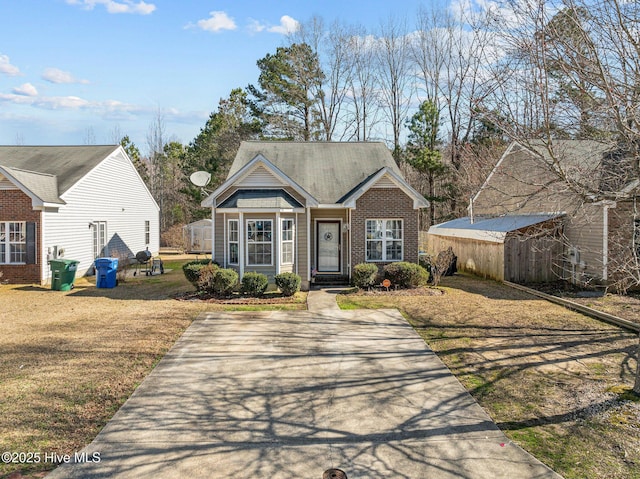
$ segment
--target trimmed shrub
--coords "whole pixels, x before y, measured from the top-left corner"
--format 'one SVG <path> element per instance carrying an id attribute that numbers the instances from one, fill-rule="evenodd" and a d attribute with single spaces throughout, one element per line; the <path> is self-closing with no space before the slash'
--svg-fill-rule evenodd
<path id="1" fill-rule="evenodd" d="M 214 264 L 208 258 L 203 260 L 193 260 L 183 264 L 182 269 L 185 276 L 187 280 L 197 288 L 199 289 L 198 282 L 199 284 L 200 271 L 203 267 L 210 264 Z"/>
<path id="2" fill-rule="evenodd" d="M 398 262 L 389 264 L 384 267 L 384 275 L 385 279 L 389 279 L 394 286 L 405 289 L 415 288 L 428 284 L 429 274 L 424 268 L 417 264 L 406 262 Z"/>
<path id="3" fill-rule="evenodd" d="M 231 269 L 217 269 L 214 274 L 212 282 L 213 292 L 220 295 L 229 295 L 236 287 L 238 283 L 238 274 L 235 270 Z"/>
<path id="4" fill-rule="evenodd" d="M 246 272 L 241 281 L 241 291 L 246 294 L 256 297 L 262 296 L 266 290 L 268 286 L 268 280 L 267 276 L 261 273 L 253 272 Z"/>
<path id="5" fill-rule="evenodd" d="M 285 272 L 287 273 L 282 273 L 275 276 L 275 282 L 277 286 L 280 290 L 284 296 L 292 296 L 300 290 L 301 282 L 301 277 L 295 273 L 289 272 Z"/>
<path id="6" fill-rule="evenodd" d="M 354 286 L 355 286 L 361 289 L 368 289 L 372 286 L 377 282 L 378 272 L 378 268 L 376 264 L 370 263 L 361 263 L 354 266 L 353 274 L 352 279 Z"/>
<path id="7" fill-rule="evenodd" d="M 219 268 L 215 263 L 211 263 L 204 265 L 197 265 L 199 267 L 198 272 L 198 278 L 196 286 L 199 292 L 200 291 L 212 292 L 214 289 L 213 283 L 215 275 Z M 196 265 L 192 265 L 191 268 L 194 268 Z"/>

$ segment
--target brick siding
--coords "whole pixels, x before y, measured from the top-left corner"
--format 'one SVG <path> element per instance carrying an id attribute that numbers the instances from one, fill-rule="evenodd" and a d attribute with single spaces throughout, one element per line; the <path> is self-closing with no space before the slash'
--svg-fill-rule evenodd
<path id="1" fill-rule="evenodd" d="M 0 264 L 0 270 L 3 274 L 1 281 L 7 281 L 14 284 L 21 284 L 40 283 L 41 246 L 41 212 L 32 209 L 32 202 L 30 198 L 20 190 L 2 190 L 0 193 L 0 221 L 24 222 L 32 222 L 36 223 L 36 264 L 12 265 Z"/>
<path id="2" fill-rule="evenodd" d="M 419 247 L 419 210 L 413 209 L 413 200 L 400 189 L 371 188 L 357 200 L 355 209 L 352 214 L 351 224 L 352 242 L 352 261 L 351 268 L 360 263 L 365 262 L 365 251 L 366 219 L 403 219 L 403 261 L 417 263 Z M 377 263 L 381 269 L 387 263 Z"/>

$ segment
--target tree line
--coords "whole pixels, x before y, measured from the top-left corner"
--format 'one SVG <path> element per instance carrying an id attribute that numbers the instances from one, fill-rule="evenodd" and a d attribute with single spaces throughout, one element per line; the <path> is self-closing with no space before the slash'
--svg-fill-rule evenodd
<path id="1" fill-rule="evenodd" d="M 640 5 L 623 0 L 502 0 L 482 9 L 472 2 L 461 2 L 467 9 L 421 8 L 409 20 L 390 16 L 374 30 L 337 21 L 329 24 L 317 15 L 308 20 L 275 51 L 257 60 L 259 75 L 255 83 L 232 90 L 216 107 L 196 137 L 186 145 L 167 140 L 161 116 L 150 126 L 147 141 L 150 152 L 145 158 L 125 136 L 123 142 L 161 208 L 161 231 L 209 215 L 198 207 L 204 192 L 188 182 L 189 174 L 200 169 L 212 173 L 211 189 L 223 181 L 241 141 L 253 139 L 308 141 L 385 141 L 411 184 L 429 200 L 433 206 L 423 214 L 422 228 L 454 217 L 465 216 L 470 196 L 476 192 L 510 141 L 517 140 L 526 146 L 531 140 L 543 140 L 550 152 L 550 168 L 568 188 L 591 202 L 613 198 L 624 183 L 639 177 L 638 124 L 640 85 Z M 552 145 L 556 138 L 596 139 L 614 144 L 618 154 L 600 182 L 565 171 Z"/>

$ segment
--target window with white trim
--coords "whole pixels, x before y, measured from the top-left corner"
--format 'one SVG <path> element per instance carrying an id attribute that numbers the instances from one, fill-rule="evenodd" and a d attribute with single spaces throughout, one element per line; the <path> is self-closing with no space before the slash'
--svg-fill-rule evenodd
<path id="1" fill-rule="evenodd" d="M 403 220 L 399 219 L 374 219 L 366 221 L 366 261 L 372 262 L 381 261 L 402 261 L 403 257 Z"/>
<path id="2" fill-rule="evenodd" d="M 26 263 L 27 244 L 26 237 L 26 222 L 0 222 L 0 264 L 22 264 Z"/>
<path id="3" fill-rule="evenodd" d="M 251 266 L 272 265 L 273 229 L 273 224 L 272 220 L 247 220 L 247 265 Z"/>
<path id="4" fill-rule="evenodd" d="M 145 244 L 148 246 L 150 243 L 150 222 L 149 220 L 145 220 Z"/>
<path id="5" fill-rule="evenodd" d="M 108 255 L 108 251 L 106 251 L 107 223 L 106 221 L 96 221 L 92 223 L 93 231 L 93 248 L 94 258 Z"/>
<path id="6" fill-rule="evenodd" d="M 282 219 L 282 226 L 281 243 L 282 253 L 281 264 L 293 264 L 294 260 L 294 224 L 293 219 Z"/>
<path id="7" fill-rule="evenodd" d="M 239 264 L 239 220 L 233 219 L 228 221 L 228 263 L 234 265 Z"/>

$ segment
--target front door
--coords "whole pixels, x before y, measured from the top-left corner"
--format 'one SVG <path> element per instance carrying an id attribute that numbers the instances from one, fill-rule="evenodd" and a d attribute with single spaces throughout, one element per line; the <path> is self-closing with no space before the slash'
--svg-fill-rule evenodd
<path id="1" fill-rule="evenodd" d="M 319 273 L 339 273 L 341 268 L 340 259 L 341 240 L 340 229 L 340 221 L 319 221 L 317 224 L 317 235 L 316 239 L 317 249 L 317 269 Z"/>

